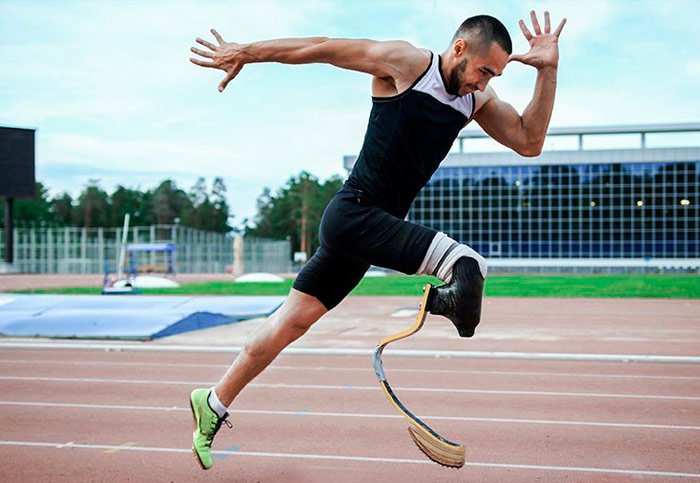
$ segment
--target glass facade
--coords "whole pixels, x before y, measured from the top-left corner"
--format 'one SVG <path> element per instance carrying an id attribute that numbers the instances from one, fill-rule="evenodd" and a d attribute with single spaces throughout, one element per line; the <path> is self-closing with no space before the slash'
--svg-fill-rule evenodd
<path id="1" fill-rule="evenodd" d="M 408 216 L 409 220 L 429 226 L 471 246 L 487 258 L 700 258 L 700 210 L 700 160 L 696 162 L 675 162 L 447 167 L 439 168 L 427 186 L 421 191 Z"/>

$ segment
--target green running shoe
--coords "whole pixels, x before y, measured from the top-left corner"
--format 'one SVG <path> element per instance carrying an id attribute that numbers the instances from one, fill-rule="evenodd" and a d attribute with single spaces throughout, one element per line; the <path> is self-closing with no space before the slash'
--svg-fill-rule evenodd
<path id="1" fill-rule="evenodd" d="M 206 470 L 212 467 L 213 463 L 211 452 L 211 447 L 214 437 L 224 422 L 230 428 L 232 428 L 231 422 L 227 420 L 229 414 L 227 413 L 220 419 L 217 413 L 209 406 L 208 399 L 211 389 L 205 388 L 192 390 L 190 397 L 190 404 L 194 421 L 193 444 L 192 449 L 202 469 Z"/>

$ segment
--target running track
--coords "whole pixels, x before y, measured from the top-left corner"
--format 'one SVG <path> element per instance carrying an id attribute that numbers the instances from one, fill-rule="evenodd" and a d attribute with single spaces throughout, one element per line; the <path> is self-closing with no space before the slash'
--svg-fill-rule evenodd
<path id="1" fill-rule="evenodd" d="M 425 329 L 411 339 L 388 348 L 383 361 L 391 384 L 406 406 L 444 436 L 467 445 L 467 465 L 460 470 L 442 468 L 427 460 L 411 441 L 402 419 L 394 412 L 376 383 L 368 353 L 380 335 L 410 325 L 411 318 L 390 317 L 395 310 L 410 307 L 413 299 L 394 297 L 375 299 L 355 297 L 340 306 L 243 392 L 230 412 L 235 429 L 222 428 L 215 442 L 215 467 L 207 473 L 199 469 L 190 452 L 191 420 L 186 396 L 193 387 L 212 385 L 230 362 L 232 350 L 216 340 L 234 345 L 253 324 L 243 324 L 148 344 L 77 343 L 0 339 L 0 414 L 2 422 L 0 480 L 5 481 L 301 481 L 627 481 L 700 480 L 700 366 L 698 355 L 700 303 L 694 301 L 518 300 L 493 299 L 477 338 L 469 341 L 442 335 L 450 329 L 439 320 L 429 318 Z M 644 362 L 649 355 L 659 356 L 666 362 Z M 570 355 L 591 354 L 589 362 Z"/>

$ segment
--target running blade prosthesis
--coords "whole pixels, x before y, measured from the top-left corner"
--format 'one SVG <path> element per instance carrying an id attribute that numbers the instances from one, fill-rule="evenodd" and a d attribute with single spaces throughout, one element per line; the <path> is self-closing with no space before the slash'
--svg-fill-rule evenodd
<path id="1" fill-rule="evenodd" d="M 390 401 L 395 407 L 409 422 L 408 430 L 415 443 L 429 458 L 439 464 L 449 467 L 460 468 L 465 464 L 465 446 L 451 442 L 440 436 L 406 408 L 399 400 L 391 388 L 384 373 L 381 357 L 384 347 L 390 343 L 415 334 L 423 325 L 427 314 L 426 309 L 428 298 L 432 285 L 426 284 L 423 297 L 417 318 L 413 326 L 397 334 L 382 339 L 374 350 L 373 359 L 375 372 L 384 391 Z"/>

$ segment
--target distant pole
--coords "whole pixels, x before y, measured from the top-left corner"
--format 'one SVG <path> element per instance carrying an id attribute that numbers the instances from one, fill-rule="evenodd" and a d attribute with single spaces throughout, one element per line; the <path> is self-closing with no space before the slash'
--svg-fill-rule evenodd
<path id="1" fill-rule="evenodd" d="M 241 276 L 245 273 L 244 258 L 244 239 L 241 234 L 237 234 L 234 238 L 233 247 L 233 260 L 232 275 L 235 277 Z"/>
<path id="2" fill-rule="evenodd" d="M 13 264 L 13 258 L 14 240 L 13 237 L 14 233 L 13 218 L 13 206 L 14 198 L 6 198 L 5 211 L 5 255 L 4 259 L 7 264 Z"/>
<path id="3" fill-rule="evenodd" d="M 301 216 L 301 230 L 300 251 L 307 253 L 308 258 L 307 245 L 307 203 L 306 182 L 306 178 L 302 177 L 301 180 L 301 195 L 302 199 Z"/>
<path id="4" fill-rule="evenodd" d="M 125 214 L 124 223 L 122 234 L 118 264 L 117 279 L 121 279 L 123 275 L 123 267 L 125 260 L 126 244 L 128 237 L 129 222 L 130 218 L 130 214 Z"/>

